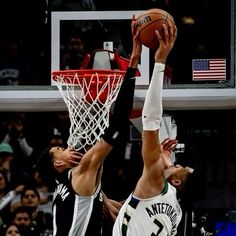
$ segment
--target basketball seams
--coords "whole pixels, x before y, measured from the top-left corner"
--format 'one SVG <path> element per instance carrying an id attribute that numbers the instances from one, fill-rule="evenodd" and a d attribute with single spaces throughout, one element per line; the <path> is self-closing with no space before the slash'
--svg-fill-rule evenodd
<path id="1" fill-rule="evenodd" d="M 163 21 L 163 24 L 167 22 L 168 18 L 170 18 L 168 14 L 162 16 L 165 16 L 165 18 L 158 19 L 153 21 L 147 25 L 143 27 L 141 31 L 140 32 L 141 34 L 146 32 L 142 32 L 149 29 L 147 28 L 152 28 L 152 25 L 155 24 L 159 21 Z M 150 41 L 145 42 L 148 44 L 152 42 L 154 39 L 155 41 L 155 33 L 152 38 L 151 37 Z"/>
<path id="2" fill-rule="evenodd" d="M 161 14 L 155 13 L 147 14 L 147 13 L 143 15 L 138 17 L 137 20 L 137 22 L 143 18 L 147 17 L 148 16 L 156 18 L 157 14 L 159 17 L 161 15 L 165 20 L 166 16 L 168 19 L 168 14 Z M 159 18 L 159 20 L 162 20 L 162 18 Z"/>
<path id="3" fill-rule="evenodd" d="M 144 34 L 146 33 L 142 31 L 148 30 L 148 28 L 152 28 L 152 25 L 155 24 L 157 23 L 155 22 L 162 21 L 166 22 L 167 21 L 163 19 L 160 19 L 153 21 L 149 24 L 144 27 L 140 32 L 141 35 L 142 33 Z M 154 33 L 153 36 L 150 40 L 151 41 L 147 41 L 147 44 L 151 43 L 155 38 L 154 36 L 156 35 Z M 166 20 L 168 18 L 167 16 Z"/>
<path id="4" fill-rule="evenodd" d="M 174 19 L 169 13 L 161 9 L 151 9 L 145 12 L 136 19 L 136 25 L 137 29 L 140 33 L 139 34 L 139 39 L 141 43 L 149 48 L 153 49 L 157 48 L 159 43 L 155 37 L 155 29 L 159 30 L 162 36 L 163 32 L 162 25 L 166 23 L 167 21 L 171 21 L 169 22 L 174 25 L 175 24 Z"/>
<path id="5" fill-rule="evenodd" d="M 163 16 L 163 18 L 159 18 L 154 20 L 152 20 L 152 22 L 147 25 L 146 23 L 146 25 L 144 24 L 143 28 L 139 31 L 143 31 L 147 27 L 150 25 L 152 25 L 152 24 L 157 22 L 158 21 L 163 20 L 164 22 L 165 23 L 166 23 L 168 19 L 172 21 L 173 25 L 175 23 L 172 16 L 171 17 L 168 13 L 166 14 L 161 14 L 153 13 L 151 14 L 145 14 L 137 18 L 137 23 L 141 18 L 145 18 L 143 17 L 149 16 L 153 19 L 152 17 L 156 15 L 161 16 L 159 15 Z"/>

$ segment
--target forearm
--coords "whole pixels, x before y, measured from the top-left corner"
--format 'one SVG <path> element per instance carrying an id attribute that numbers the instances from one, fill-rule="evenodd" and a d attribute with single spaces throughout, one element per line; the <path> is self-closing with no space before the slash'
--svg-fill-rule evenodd
<path id="1" fill-rule="evenodd" d="M 122 207 L 122 203 L 115 201 L 116 200 L 109 199 L 105 197 L 104 202 L 104 213 L 106 218 L 113 223 L 114 223 L 121 207 Z"/>
<path id="2" fill-rule="evenodd" d="M 155 64 L 150 84 L 148 89 L 147 92 L 144 104 L 142 114 L 143 130 L 149 130 L 151 131 L 160 129 L 160 125 L 162 117 L 163 110 L 162 101 L 162 93 L 163 81 L 165 65 L 161 63 L 155 63 Z"/>
<path id="3" fill-rule="evenodd" d="M 109 127 L 106 130 L 103 136 L 103 139 L 108 143 L 113 146 L 118 142 L 119 138 L 122 134 L 124 134 L 127 129 L 127 126 L 129 122 L 129 117 L 131 113 L 133 106 L 133 101 L 135 84 L 135 80 L 136 68 L 134 68 L 128 67 L 127 71 L 124 78 L 118 95 L 115 104 L 113 111 L 111 115 L 109 123 Z"/>
<path id="4" fill-rule="evenodd" d="M 136 68 L 138 68 L 138 64 L 140 59 L 140 52 L 136 50 L 133 49 L 133 51 L 130 57 L 129 67 Z"/>
<path id="5" fill-rule="evenodd" d="M 135 80 L 136 68 L 130 67 L 128 67 L 127 71 L 124 78 L 114 107 L 113 113 L 111 119 L 117 122 L 120 120 L 125 120 L 129 119 L 129 116 L 132 110 L 133 106 L 134 88 L 135 84 Z"/>
<path id="6" fill-rule="evenodd" d="M 16 194 L 14 190 L 13 190 L 9 192 L 0 200 L 0 210 L 1 210 L 15 198 Z"/>
<path id="7" fill-rule="evenodd" d="M 18 138 L 18 141 L 21 148 L 23 154 L 27 157 L 28 157 L 32 154 L 33 150 L 33 149 L 27 142 L 25 137 L 20 137 L 22 138 Z"/>

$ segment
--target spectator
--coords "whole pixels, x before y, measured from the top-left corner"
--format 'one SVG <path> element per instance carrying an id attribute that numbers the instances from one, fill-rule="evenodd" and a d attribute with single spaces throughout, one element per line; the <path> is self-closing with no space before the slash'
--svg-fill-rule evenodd
<path id="1" fill-rule="evenodd" d="M 7 132 L 3 140 L 4 143 L 8 143 L 12 145 L 13 149 L 18 149 L 15 151 L 19 152 L 19 155 L 21 155 L 25 157 L 26 158 L 30 157 L 33 151 L 33 149 L 31 145 L 29 143 L 27 139 L 25 134 L 25 130 L 24 123 L 26 115 L 24 112 L 20 112 L 18 113 L 14 113 L 9 122 L 7 125 Z"/>
<path id="2" fill-rule="evenodd" d="M 1 219 L 3 223 L 7 223 L 8 218 L 10 211 L 10 204 L 15 198 L 23 189 L 23 185 L 21 185 L 17 187 L 13 190 L 10 190 L 9 185 L 9 181 L 8 181 L 6 173 L 2 170 L 0 170 L 0 207 Z"/>
<path id="3" fill-rule="evenodd" d="M 39 193 L 40 197 L 40 204 L 38 210 L 52 214 L 52 198 L 53 194 L 51 184 L 49 180 L 47 179 L 48 175 L 47 171 L 45 166 L 40 166 L 43 168 L 38 168 L 35 166 L 33 170 L 33 178 L 31 182 L 36 188 Z"/>
<path id="4" fill-rule="evenodd" d="M 6 143 L 1 143 L 0 146 L 0 170 L 2 170 L 6 173 L 8 180 L 10 183 L 10 188 L 14 188 L 19 185 L 20 185 L 25 182 L 26 177 L 24 172 L 20 169 L 21 165 L 14 165 L 14 154 L 13 149 L 11 145 Z"/>
<path id="5" fill-rule="evenodd" d="M 22 181 L 26 181 L 29 176 L 30 171 L 32 168 L 32 162 L 33 164 L 32 155 L 34 149 L 29 141 L 30 140 L 27 132 L 26 121 L 27 123 L 26 118 L 27 118 L 26 113 L 22 112 L 17 112 L 19 113 L 13 113 L 9 120 L 6 122 L 5 127 L 6 128 L 5 135 L 2 141 L 3 143 L 7 143 L 10 144 L 14 151 L 14 159 L 12 162 L 12 168 L 16 168 L 21 170 L 22 174 L 22 178 L 24 175 L 24 179 L 22 179 Z"/>
<path id="6" fill-rule="evenodd" d="M 0 233 L 1 233 L 0 235 L 5 236 L 25 236 L 21 234 L 20 235 L 19 227 L 18 229 L 17 225 L 13 224 L 9 224 L 11 225 L 5 226 L 3 227 Z"/>
<path id="7" fill-rule="evenodd" d="M 62 53 L 61 64 L 61 69 L 68 69 L 66 70 L 73 69 L 79 69 L 82 65 L 83 60 L 86 52 L 86 50 L 83 37 L 82 36 L 82 30 L 80 33 L 78 29 L 77 32 L 71 35 L 68 40 L 65 44 L 64 49 Z"/>
<path id="8" fill-rule="evenodd" d="M 5 223 L 7 219 L 9 214 L 10 208 L 8 204 L 4 205 L 2 204 L 4 197 L 8 192 L 10 188 L 9 187 L 9 182 L 6 174 L 5 171 L 1 170 L 0 171 L 0 214 L 0 226 L 4 223 Z"/>
<path id="9" fill-rule="evenodd" d="M 23 190 L 21 194 L 21 202 L 22 206 L 28 207 L 30 209 L 32 217 L 32 220 L 35 225 L 39 229 L 40 233 L 51 232 L 52 230 L 52 214 L 45 212 L 39 210 L 40 201 L 40 197 L 39 193 L 35 187 L 30 186 L 26 186 Z"/>
<path id="10" fill-rule="evenodd" d="M 48 167 L 43 164 L 39 168 L 35 166 L 33 168 L 30 172 L 29 174 L 30 178 L 27 179 L 26 184 L 26 185 L 35 186 L 40 196 L 40 199 L 39 206 L 38 210 L 45 212 L 52 213 L 52 197 L 53 195 L 50 181 L 48 179 L 48 174 L 46 168 Z M 12 200 L 11 205 L 12 210 L 13 210 L 22 205 L 20 195 L 18 195 Z"/>
<path id="11" fill-rule="evenodd" d="M 37 228 L 37 225 L 35 225 L 32 219 L 32 216 L 29 209 L 27 207 L 23 207 L 23 206 L 16 209 L 15 210 L 12 214 L 12 223 L 16 224 L 18 227 L 20 231 L 23 236 L 39 236 L 40 234 Z"/>
<path id="12" fill-rule="evenodd" d="M 27 63 L 24 59 L 20 54 L 19 49 L 19 43 L 14 39 L 8 39 L 3 42 L 2 46 L 2 50 L 0 58 L 0 85 L 22 85 L 27 84 L 26 80 L 27 81 L 29 77 L 29 69 L 27 65 Z"/>
<path id="13" fill-rule="evenodd" d="M 16 196 L 17 195 L 23 190 L 24 185 L 20 185 L 13 190 L 9 191 L 6 195 L 1 198 L 0 199 L 0 210 L 1 210 L 7 206 L 5 205 L 8 205 Z M 1 173 L 0 175 L 0 181 L 1 179 Z"/>
<path id="14" fill-rule="evenodd" d="M 9 181 L 10 181 L 11 169 L 11 163 L 13 159 L 13 151 L 12 146 L 6 143 L 1 143 L 0 146 L 0 170 L 3 170 L 6 174 Z"/>

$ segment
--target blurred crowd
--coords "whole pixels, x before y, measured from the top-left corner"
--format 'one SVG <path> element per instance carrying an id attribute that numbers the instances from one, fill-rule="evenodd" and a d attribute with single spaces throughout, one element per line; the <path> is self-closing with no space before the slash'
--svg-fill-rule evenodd
<path id="1" fill-rule="evenodd" d="M 60 146 L 64 146 L 67 135 L 69 122 L 67 112 L 56 113 L 52 114 L 52 122 L 45 117 L 45 122 L 42 115 L 19 112 L 17 113 L 4 113 L 1 118 L 0 135 L 0 225 L 1 230 L 0 235 L 8 235 L 4 232 L 10 229 L 9 227 L 17 228 L 21 235 L 28 236 L 32 235 L 37 236 L 37 235 L 46 236 L 52 235 L 52 209 L 53 183 L 49 177 L 45 166 L 41 165 L 37 165 L 38 160 L 43 156 L 46 148 L 52 145 Z M 33 118 L 34 115 L 38 115 L 37 119 Z M 48 121 L 46 125 L 46 118 Z M 67 128 L 66 132 L 63 131 Z"/>
<path id="2" fill-rule="evenodd" d="M 52 203 L 54 187 L 54 181 L 51 177 L 50 173 L 47 169 L 47 165 L 42 161 L 46 151 L 50 146 L 59 146 L 66 147 L 69 133 L 70 122 L 68 112 L 35 113 L 23 112 L 10 112 L 1 114 L 0 123 L 0 235 L 5 236 L 8 230 L 13 231 L 18 231 L 20 236 L 48 236 L 52 235 Z M 141 158 L 137 157 L 141 143 L 137 141 L 131 144 L 129 138 L 129 132 L 127 132 L 127 140 L 121 142 L 108 157 L 104 165 L 104 173 L 103 182 L 104 190 L 108 196 L 118 200 L 123 200 L 131 190 L 141 170 Z M 127 141 L 128 139 L 129 143 L 129 152 L 127 155 Z M 130 168 L 134 172 L 130 176 Z M 131 145 L 133 146 L 131 154 Z"/>

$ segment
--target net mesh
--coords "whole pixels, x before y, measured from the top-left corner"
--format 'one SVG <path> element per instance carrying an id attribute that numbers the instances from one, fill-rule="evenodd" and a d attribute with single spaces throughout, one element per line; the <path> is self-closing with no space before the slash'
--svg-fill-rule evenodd
<path id="1" fill-rule="evenodd" d="M 119 90 L 123 80 L 124 73 L 120 73 L 111 71 L 105 72 L 94 72 L 90 74 L 80 73 L 73 71 L 65 71 L 63 72 L 56 72 L 52 73 L 53 79 L 63 98 L 63 99 L 67 106 L 71 123 L 69 137 L 67 141 L 68 147 L 72 148 L 78 151 L 87 151 L 90 146 L 95 144 L 100 138 L 109 124 L 109 116 L 112 105 L 116 99 Z"/>

